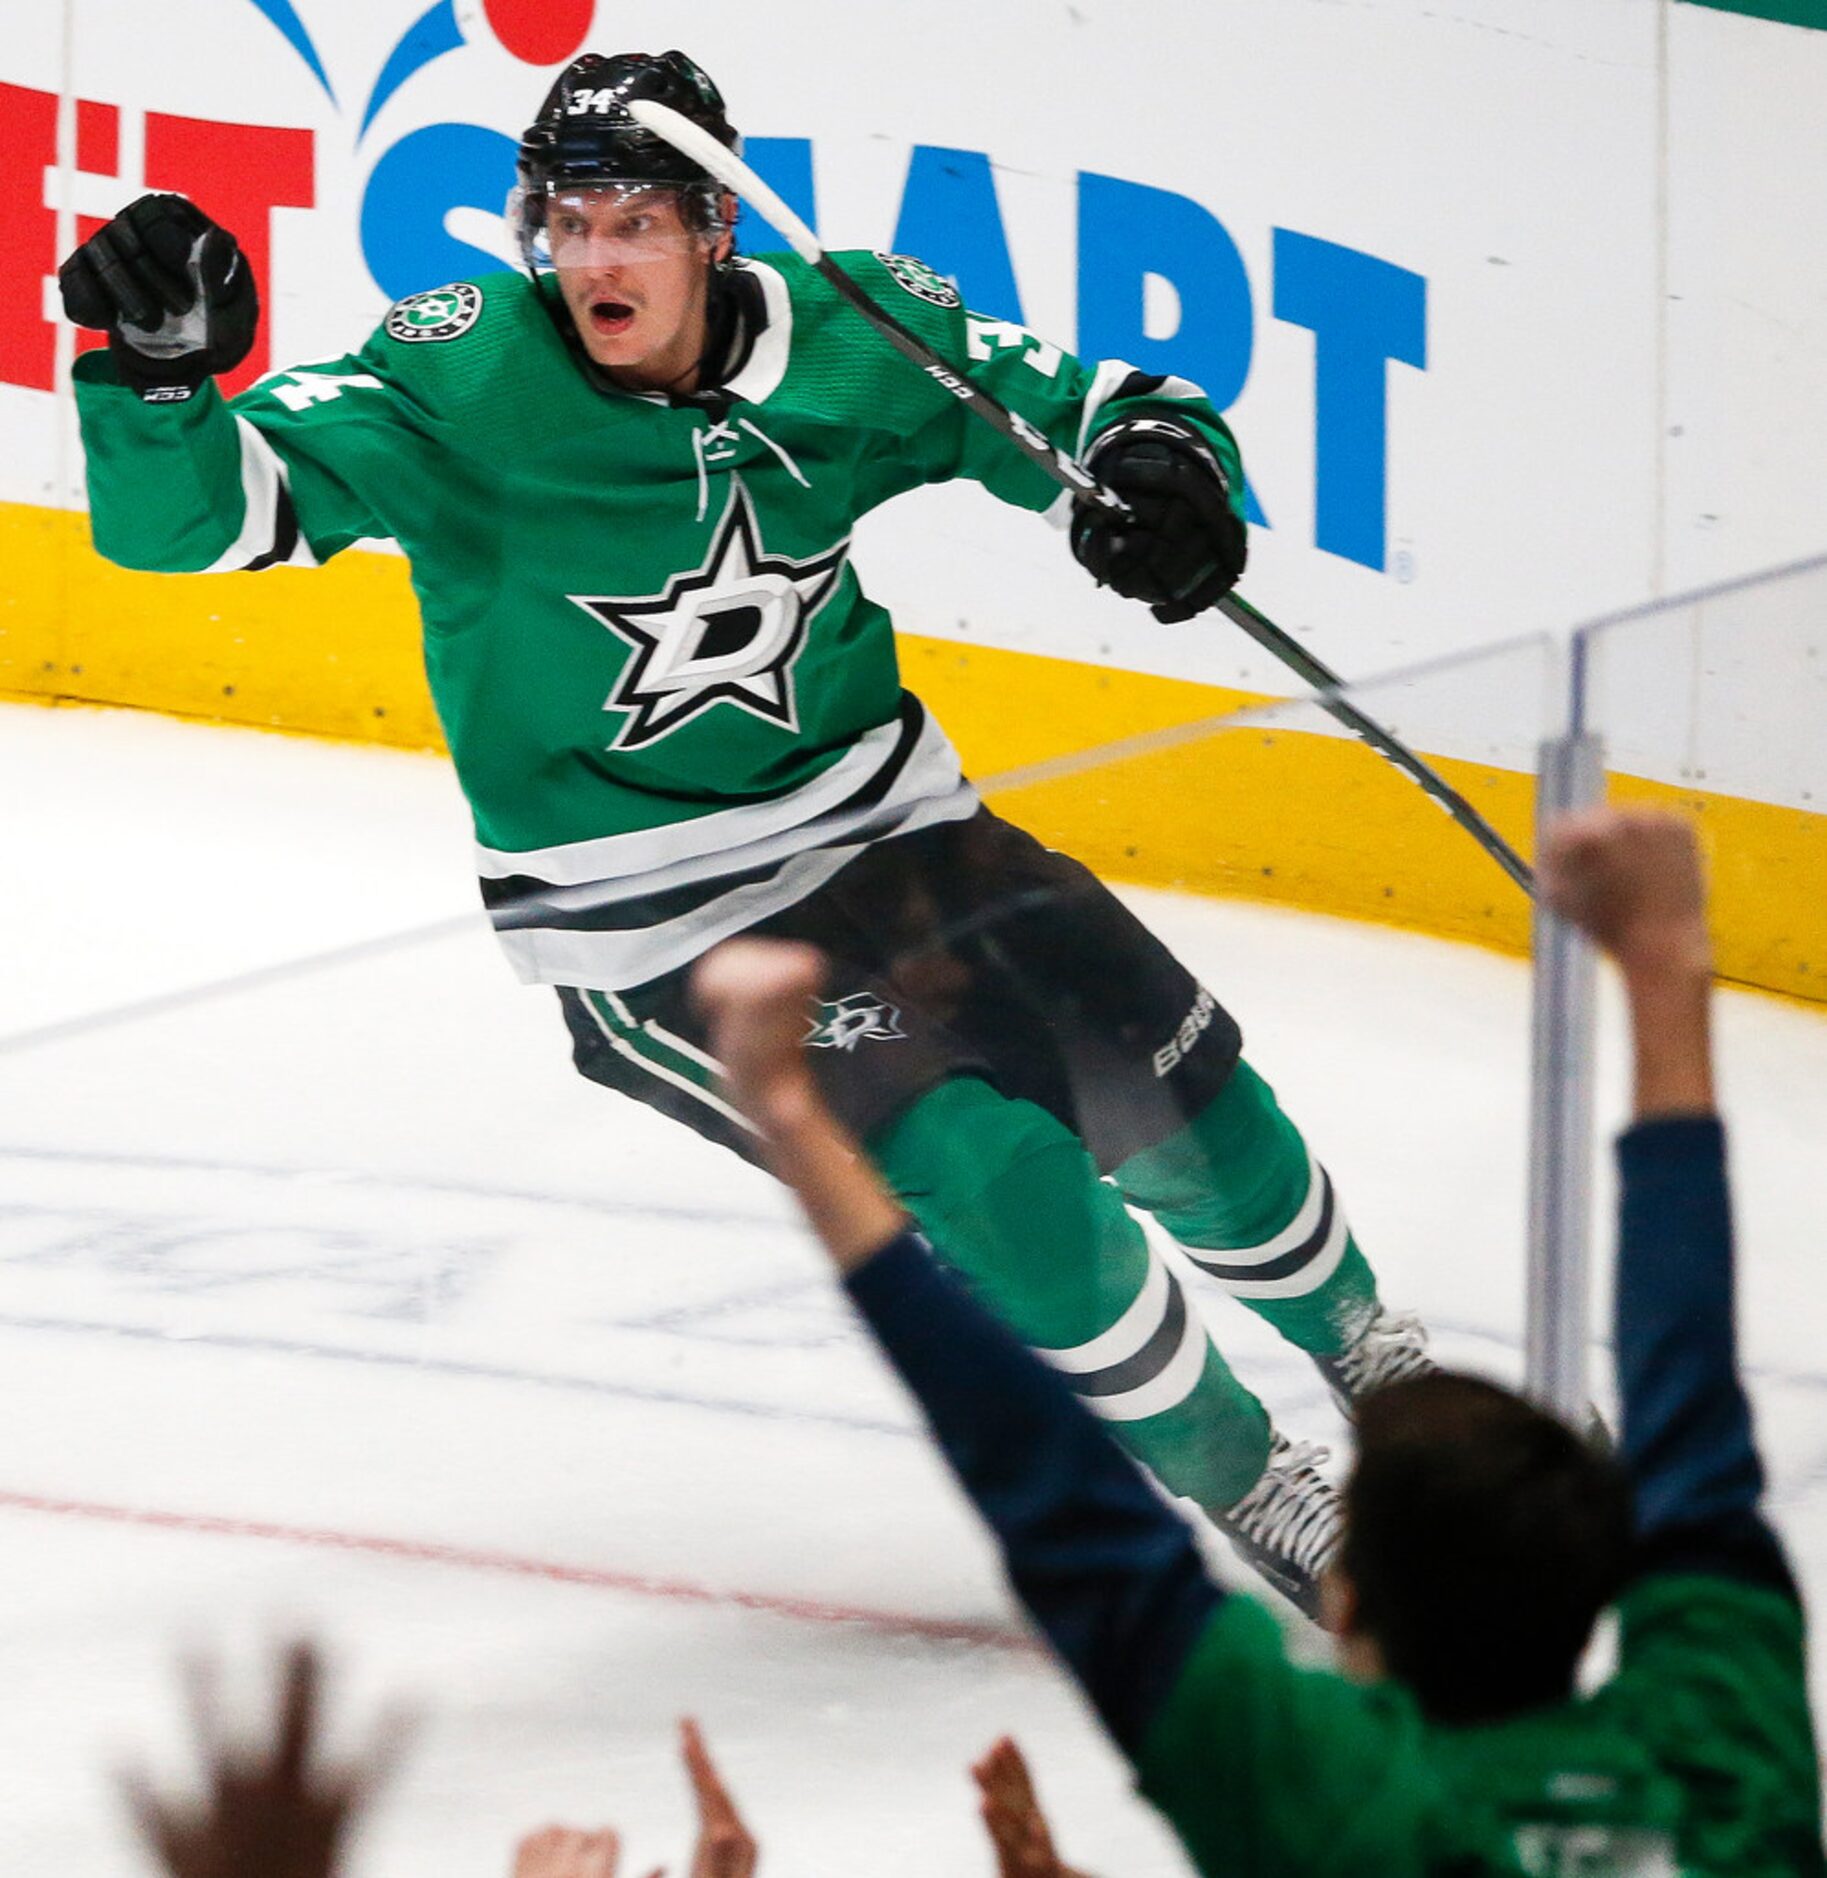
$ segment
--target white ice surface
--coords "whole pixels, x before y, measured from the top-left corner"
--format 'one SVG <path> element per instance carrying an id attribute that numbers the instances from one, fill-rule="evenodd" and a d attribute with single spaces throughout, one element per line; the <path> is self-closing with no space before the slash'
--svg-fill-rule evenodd
<path id="1" fill-rule="evenodd" d="M 464 809 L 442 762 L 114 713 L 0 708 L 7 916 L 0 930 L 0 1738 L 0 1850 L 9 1869 L 109 1875 L 139 1869 L 106 1780 L 123 1757 L 183 1767 L 174 1652 L 218 1640 L 245 1666 L 267 1640 L 307 1626 L 335 1643 L 345 1716 L 400 1690 L 424 1708 L 423 1734 L 358 1850 L 358 1874 L 502 1874 L 515 1833 L 552 1818 L 623 1826 L 632 1873 L 680 1862 L 687 1810 L 671 1718 L 698 1713 L 779 1874 L 989 1872 L 964 1765 L 1005 1730 L 1028 1747 L 1069 1859 L 1115 1878 L 1185 1870 L 1068 1687 L 1019 1637 L 986 1546 L 770 1185 L 725 1155 L 572 1076 L 554 1001 L 514 984 L 474 908 Z M 1424 1309 L 1446 1354 L 1514 1376 L 1520 1297 L 1526 978 L 1521 965 L 1480 951 L 1277 911 L 1135 894 L 1150 919 L 1244 1019 L 1251 1053 L 1332 1167 L 1390 1298 Z M 1827 1120 L 1827 1018 L 1769 998 L 1725 995 L 1720 1026 L 1743 1242 L 1743 1332 L 1779 1518 L 1821 1608 L 1827 1585 L 1827 1301 L 1819 1219 Z M 1236 1306 L 1206 1293 L 1223 1345 L 1292 1431 L 1339 1435 L 1310 1370 Z M 159 1007 L 153 1000 L 428 927 L 435 935 Z M 1617 1116 L 1616 1048 L 1605 1066 L 1607 1119 Z"/>

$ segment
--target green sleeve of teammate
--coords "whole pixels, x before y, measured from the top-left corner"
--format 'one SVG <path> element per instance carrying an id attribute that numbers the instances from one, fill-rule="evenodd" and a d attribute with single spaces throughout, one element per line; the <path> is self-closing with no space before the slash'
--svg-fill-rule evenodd
<path id="1" fill-rule="evenodd" d="M 1410 1698 L 1393 1686 L 1361 1687 L 1334 1674 L 1297 1668 L 1287 1661 L 1275 1620 L 1251 1599 L 1232 1595 L 1214 1613 L 1136 1758 L 1142 1793 L 1172 1822 L 1201 1872 L 1246 1878 L 1415 1877 L 1437 1865 L 1429 1834 L 1441 1811 L 1424 1752 L 1422 1723 Z"/>
<path id="2" fill-rule="evenodd" d="M 78 359 L 73 375 L 84 449 L 94 545 L 108 559 L 125 567 L 162 572 L 222 571 L 321 562 L 358 539 L 392 532 L 356 487 L 372 477 L 398 427 L 395 402 L 362 355 L 267 377 L 229 403 L 211 381 L 185 402 L 149 403 L 121 382 L 109 355 L 96 350 Z"/>
<path id="3" fill-rule="evenodd" d="M 973 312 L 961 305 L 942 306 L 919 299 L 908 286 L 906 274 L 924 275 L 950 294 L 938 275 L 910 258 L 846 254 L 841 260 L 862 286 L 986 393 L 1041 431 L 1049 441 L 1082 459 L 1096 435 L 1123 419 L 1143 414 L 1172 416 L 1198 430 L 1215 451 L 1228 479 L 1232 508 L 1244 520 L 1244 478 L 1239 449 L 1229 428 L 1197 387 L 1182 379 L 1153 377 L 1119 361 L 1083 362 L 1018 325 Z M 973 479 L 1012 505 L 1045 512 L 1063 497 L 1061 487 L 954 398 L 911 441 L 931 480 Z"/>

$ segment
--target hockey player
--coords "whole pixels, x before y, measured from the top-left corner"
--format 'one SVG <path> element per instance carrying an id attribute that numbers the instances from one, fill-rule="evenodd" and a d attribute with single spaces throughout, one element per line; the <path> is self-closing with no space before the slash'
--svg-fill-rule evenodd
<path id="1" fill-rule="evenodd" d="M 1823 1878 L 1819 1773 L 1808 1702 L 1804 1613 L 1782 1547 L 1762 1514 L 1763 1476 L 1734 1351 L 1732 1245 L 1722 1126 L 1714 1107 L 1708 1028 L 1711 964 L 1693 830 L 1658 813 L 1603 810 L 1561 824 L 1543 857 L 1545 890 L 1621 967 L 1634 1035 L 1635 1123 L 1621 1139 L 1614 1338 L 1622 1418 L 1618 1460 L 1511 1392 L 1472 1376 L 1431 1373 L 1382 1388 L 1364 1401 L 1341 1554 L 1325 1585 L 1346 1678 L 1294 1666 L 1264 1610 L 1208 1580 L 1191 1537 L 1067 1390 L 942 1271 L 820 1101 L 796 1044 L 802 1001 L 821 969 L 810 949 L 739 940 L 703 960 L 696 979 L 735 1092 L 766 1130 L 772 1166 L 794 1187 L 872 1332 L 921 1404 L 951 1465 L 1000 1543 L 1010 1581 L 1203 1873 L 1256 1878 Z M 1576 1693 L 1575 1672 L 1600 1610 L 1615 1597 L 1620 1621 L 1615 1673 L 1589 1696 Z"/>
<path id="2" fill-rule="evenodd" d="M 96 547 L 118 564 L 173 573 L 316 565 L 362 537 L 392 537 L 411 559 L 432 694 L 476 824 L 483 900 L 521 977 L 557 987 L 580 1070 L 754 1159 L 754 1129 L 722 1093 L 683 979 L 705 949 L 742 929 L 815 940 L 839 965 L 807 1042 L 830 1098 L 911 1209 L 1022 1335 L 1047 1351 L 1168 1487 L 1208 1510 L 1256 1565 L 1308 1611 L 1338 1524 L 1335 1492 L 1231 1372 L 1124 1202 L 1147 1209 L 1228 1289 L 1314 1359 L 1338 1400 L 1427 1363 L 1418 1326 L 1387 1314 L 1326 1174 L 1247 1062 L 1232 1017 L 1090 874 L 983 809 L 942 730 L 899 682 L 889 616 L 865 596 L 847 556 L 852 524 L 897 492 L 964 476 L 1018 507 L 1070 509 L 1033 467 L 901 360 L 796 257 L 734 254 L 734 200 L 627 113 L 632 96 L 672 104 L 733 149 L 739 141 L 709 78 L 677 52 L 579 59 L 560 75 L 521 144 L 511 219 L 528 266 L 408 296 L 352 356 L 274 373 L 226 405 L 211 380 L 246 356 L 257 323 L 256 287 L 232 236 L 182 197 L 143 197 L 79 247 L 60 273 L 65 311 L 110 339 L 74 367 Z M 1073 553 L 1096 577 L 1174 622 L 1214 603 L 1245 564 L 1239 457 L 1227 427 L 1193 384 L 1073 359 L 1020 329 L 969 315 L 951 284 L 914 259 L 854 252 L 841 263 L 942 354 L 1052 439 L 1082 452 L 1135 518 L 1064 512 Z"/>

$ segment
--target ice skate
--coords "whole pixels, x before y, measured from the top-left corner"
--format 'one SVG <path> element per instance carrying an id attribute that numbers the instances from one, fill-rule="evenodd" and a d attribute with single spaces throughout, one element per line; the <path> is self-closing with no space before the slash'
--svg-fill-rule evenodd
<path id="1" fill-rule="evenodd" d="M 1366 1393 L 1391 1383 L 1437 1372 L 1438 1366 L 1427 1352 L 1427 1332 L 1416 1314 L 1394 1315 L 1381 1306 L 1355 1340 L 1343 1350 L 1332 1355 L 1315 1354 L 1313 1360 L 1341 1413 L 1350 1420 L 1354 1403 Z"/>
<path id="2" fill-rule="evenodd" d="M 1341 1503 L 1337 1489 L 1318 1472 L 1318 1465 L 1328 1458 L 1329 1450 L 1312 1442 L 1293 1443 L 1276 1431 L 1264 1473 L 1244 1497 L 1227 1509 L 1207 1509 L 1209 1516 L 1241 1556 L 1261 1576 L 1308 1617 L 1319 1621 L 1319 1578 L 1336 1551 L 1341 1534 Z"/>

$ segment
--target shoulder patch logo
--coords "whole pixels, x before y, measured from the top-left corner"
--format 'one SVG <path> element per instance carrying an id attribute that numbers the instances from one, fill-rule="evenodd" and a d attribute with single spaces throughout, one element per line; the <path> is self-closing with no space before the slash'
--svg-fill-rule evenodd
<path id="1" fill-rule="evenodd" d="M 936 306 L 954 308 L 962 304 L 960 293 L 949 281 L 924 262 L 914 257 L 877 251 L 876 257 L 903 288 L 916 297 Z"/>
<path id="2" fill-rule="evenodd" d="M 479 317 L 483 301 L 481 290 L 472 283 L 462 282 L 412 295 L 396 303 L 386 316 L 385 330 L 393 339 L 410 343 L 453 340 L 472 328 Z"/>

